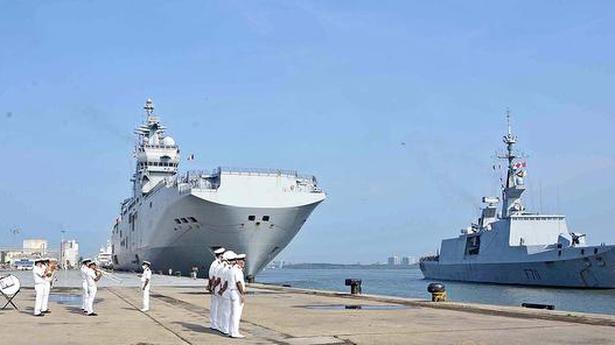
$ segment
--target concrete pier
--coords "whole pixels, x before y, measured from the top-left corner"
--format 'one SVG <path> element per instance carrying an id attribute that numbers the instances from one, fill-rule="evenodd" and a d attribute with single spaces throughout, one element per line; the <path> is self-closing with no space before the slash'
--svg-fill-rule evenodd
<path id="1" fill-rule="evenodd" d="M 53 289 L 50 302 L 51 314 L 41 318 L 33 318 L 34 291 L 30 288 L 23 289 L 15 300 L 21 311 L 7 309 L 0 312 L 0 338 L 3 344 L 102 344 L 106 345 L 115 344 L 293 344 L 297 345 L 320 344 L 541 344 L 615 344 L 615 316 L 534 310 L 520 308 L 451 303 L 434 303 L 418 300 L 373 296 L 352 296 L 344 294 L 285 288 L 255 284 L 250 286 L 241 329 L 247 339 L 230 339 L 208 329 L 209 296 L 201 286 L 200 281 L 198 285 L 154 287 L 151 294 L 151 310 L 146 313 L 139 311 L 141 300 L 138 288 L 122 286 L 100 288 L 94 308 L 99 316 L 89 317 L 82 315 L 80 308 L 79 289 L 66 287 Z"/>

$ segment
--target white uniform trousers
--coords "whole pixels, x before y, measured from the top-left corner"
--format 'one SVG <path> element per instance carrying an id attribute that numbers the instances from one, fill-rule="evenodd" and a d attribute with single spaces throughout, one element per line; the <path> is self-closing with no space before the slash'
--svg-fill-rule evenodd
<path id="1" fill-rule="evenodd" d="M 241 296 L 238 290 L 230 290 L 230 306 L 231 308 L 229 322 L 229 334 L 232 336 L 240 336 L 239 330 L 239 326 L 244 304 L 243 304 L 241 300 Z"/>
<path id="2" fill-rule="evenodd" d="M 88 313 L 92 313 L 94 312 L 93 307 L 93 305 L 97 291 L 97 286 L 88 286 L 88 296 L 87 301 L 86 310 Z"/>
<path id="3" fill-rule="evenodd" d="M 35 290 L 36 294 L 34 311 L 34 315 L 37 315 L 41 314 L 44 296 L 45 290 L 44 283 L 38 283 L 40 284 L 35 284 Z"/>
<path id="4" fill-rule="evenodd" d="M 41 309 L 42 312 L 44 312 L 48 310 L 48 301 L 50 292 L 51 284 L 49 281 L 47 281 L 43 284 L 44 288 L 43 299 Z"/>
<path id="5" fill-rule="evenodd" d="M 222 296 L 219 296 L 219 301 L 217 313 L 218 315 L 216 322 L 218 326 L 220 331 L 225 334 L 230 334 L 229 325 L 231 302 L 229 294 L 229 291 L 225 291 Z"/>
<path id="6" fill-rule="evenodd" d="M 87 310 L 88 300 L 88 287 L 87 282 L 83 281 L 82 286 L 83 291 L 82 296 L 82 308 L 83 310 Z"/>
<path id="7" fill-rule="evenodd" d="M 145 311 L 149 310 L 150 304 L 150 284 L 148 283 L 147 287 L 144 289 L 142 289 L 142 296 L 143 300 L 142 304 L 143 306 L 143 310 Z"/>
<path id="8" fill-rule="evenodd" d="M 210 320 L 210 328 L 217 330 L 220 330 L 219 326 L 217 322 L 218 308 L 220 297 L 219 295 L 212 291 L 211 293 Z"/>

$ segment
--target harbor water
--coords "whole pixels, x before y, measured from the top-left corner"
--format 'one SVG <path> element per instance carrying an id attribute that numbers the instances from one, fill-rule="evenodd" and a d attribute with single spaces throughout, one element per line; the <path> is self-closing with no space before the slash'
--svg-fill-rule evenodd
<path id="1" fill-rule="evenodd" d="M 424 279 L 420 269 L 373 269 L 284 269 L 266 270 L 257 276 L 257 283 L 289 284 L 293 287 L 348 292 L 350 288 L 343 285 L 346 278 L 353 278 L 362 279 L 362 289 L 365 294 L 387 295 L 402 297 L 427 299 L 430 295 L 425 290 L 430 281 Z M 519 306 L 523 303 L 537 303 L 554 305 L 556 310 L 609 314 L 615 315 L 615 289 L 598 290 L 550 288 L 456 282 L 445 282 L 448 296 L 451 301 L 488 304 Z"/>

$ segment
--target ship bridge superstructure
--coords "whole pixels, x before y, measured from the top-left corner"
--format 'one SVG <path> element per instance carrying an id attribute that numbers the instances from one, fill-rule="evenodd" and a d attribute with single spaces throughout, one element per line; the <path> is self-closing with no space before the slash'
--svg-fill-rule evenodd
<path id="1" fill-rule="evenodd" d="M 165 134 L 166 127 L 161 124 L 159 116 L 154 114 L 154 105 L 152 100 L 148 99 L 145 104 L 144 109 L 146 117 L 145 122 L 135 129 L 134 133 L 137 135 L 137 142 L 135 146 L 136 170 L 133 177 L 134 189 L 134 196 L 137 197 L 141 194 L 149 193 L 152 189 L 167 177 L 175 175 L 177 172 L 180 160 L 180 151 L 173 138 Z"/>

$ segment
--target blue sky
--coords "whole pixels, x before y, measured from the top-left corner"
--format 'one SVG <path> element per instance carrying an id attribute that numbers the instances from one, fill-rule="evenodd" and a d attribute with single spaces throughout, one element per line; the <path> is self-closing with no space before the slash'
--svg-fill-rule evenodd
<path id="1" fill-rule="evenodd" d="M 292 261 L 375 262 L 391 254 L 417 256 L 436 249 L 441 238 L 454 236 L 475 217 L 481 196 L 496 193 L 498 181 L 491 168 L 505 128 L 504 110 L 510 106 L 521 149 L 529 156 L 527 204 L 531 209 L 568 214 L 570 227 L 589 234 L 589 243 L 615 242 L 615 229 L 612 224 L 615 160 L 612 140 L 615 129 L 615 108 L 612 95 L 615 67 L 615 6 L 612 2 L 458 1 L 421 2 L 409 1 L 104 1 L 2 1 L 0 24 L 0 145 L 4 157 L 0 175 L 0 246 L 28 237 L 43 237 L 59 242 L 61 228 L 81 242 L 84 254 L 93 254 L 107 237 L 121 200 L 130 194 L 132 130 L 142 119 L 141 107 L 147 96 L 154 99 L 157 109 L 184 152 L 196 153 L 197 161 L 183 164 L 182 169 L 224 166 L 287 168 L 317 175 L 329 198 L 318 208 L 298 236 L 279 257 Z M 21 227 L 21 237 L 13 238 L 8 229 Z"/>

